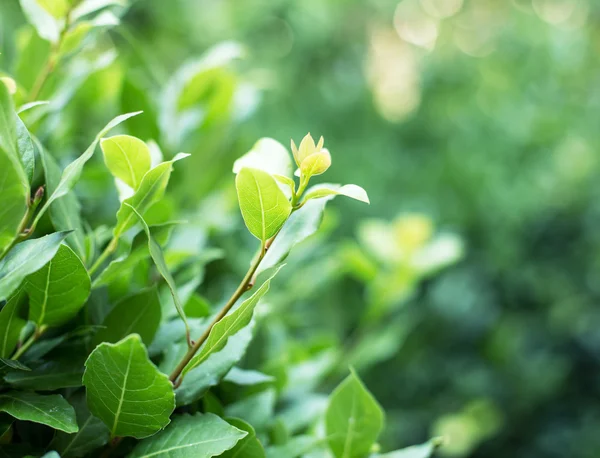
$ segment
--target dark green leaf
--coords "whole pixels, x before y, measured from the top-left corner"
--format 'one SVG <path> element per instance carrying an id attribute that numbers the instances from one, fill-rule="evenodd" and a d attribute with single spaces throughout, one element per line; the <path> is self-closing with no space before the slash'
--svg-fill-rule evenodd
<path id="1" fill-rule="evenodd" d="M 18 343 L 20 332 L 27 322 L 18 316 L 19 309 L 22 302 L 23 294 L 21 289 L 11 296 L 0 312 L 0 357 L 5 358 L 9 358 Z"/>
<path id="2" fill-rule="evenodd" d="M 3 411 L 20 420 L 29 421 L 44 424 L 56 429 L 70 433 L 78 432 L 78 428 L 73 407 L 60 395 L 43 395 L 27 392 L 10 391 L 6 393 L 0 394 L 0 411 Z"/>
<path id="3" fill-rule="evenodd" d="M 83 361 L 78 361 L 78 358 L 66 360 L 58 360 L 48 361 L 28 372 L 20 371 L 12 371 L 5 375 L 4 380 L 11 385 L 16 388 L 44 391 L 55 390 L 70 387 L 78 387 L 82 385 L 83 365 Z"/>

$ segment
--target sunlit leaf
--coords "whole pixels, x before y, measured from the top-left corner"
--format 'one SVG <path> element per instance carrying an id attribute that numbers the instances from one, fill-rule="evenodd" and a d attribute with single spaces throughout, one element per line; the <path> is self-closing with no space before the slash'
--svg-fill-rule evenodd
<path id="1" fill-rule="evenodd" d="M 58 42 L 61 29 L 60 21 L 47 10 L 42 5 L 38 0 L 19 0 L 24 13 L 29 22 L 34 26 L 39 36 L 45 40 L 55 43 Z"/>
<path id="2" fill-rule="evenodd" d="M 308 190 L 304 198 L 304 201 L 330 196 L 335 196 L 340 195 L 344 196 L 367 203 L 370 203 L 367 193 L 362 187 L 355 185 L 349 184 L 339 187 L 330 187 L 320 186 Z"/>
<path id="3" fill-rule="evenodd" d="M 250 168 L 262 170 L 272 175 L 280 175 L 288 178 L 292 173 L 292 160 L 287 150 L 282 144 L 271 138 L 260 138 L 254 145 L 250 151 L 235 161 L 233 167 L 233 172 L 237 174 L 244 168 Z"/>
<path id="4" fill-rule="evenodd" d="M 108 168 L 115 177 L 121 180 L 135 190 L 138 188 L 144 175 L 151 169 L 151 160 L 150 151 L 147 145 L 141 140 L 135 137 L 127 135 L 118 135 L 107 138 L 101 140 L 100 145 L 103 152 L 105 162 Z"/>

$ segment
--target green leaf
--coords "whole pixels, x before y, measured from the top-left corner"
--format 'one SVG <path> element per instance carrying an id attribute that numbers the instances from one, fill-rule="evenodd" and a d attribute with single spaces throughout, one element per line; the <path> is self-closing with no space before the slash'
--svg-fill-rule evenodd
<path id="1" fill-rule="evenodd" d="M 187 415 L 177 416 L 173 421 L 164 431 L 140 442 L 127 458 L 168 458 L 172 457 L 183 458 L 208 458 L 219 455 L 235 446 L 247 433 L 232 426 L 219 417 L 211 413 L 199 414 L 193 416 Z"/>
<path id="2" fill-rule="evenodd" d="M 70 230 L 74 231 L 66 237 L 66 242 L 71 246 L 84 263 L 86 259 L 85 233 L 80 215 L 81 209 L 79 201 L 75 193 L 69 192 L 60 199 L 56 200 L 49 208 L 49 214 L 52 224 L 57 231 Z M 43 165 L 46 188 L 46 195 L 53 195 L 60 181 L 61 173 L 60 168 L 54 159 L 43 147 L 38 141 L 34 138 Z"/>
<path id="3" fill-rule="evenodd" d="M 265 458 L 266 456 L 264 449 L 262 445 L 256 436 L 256 433 L 253 427 L 248 423 L 242 420 L 235 418 L 226 418 L 227 422 L 231 425 L 243 431 L 249 433 L 237 443 L 234 448 L 233 448 L 218 456 L 222 458 Z"/>
<path id="4" fill-rule="evenodd" d="M 117 213 L 117 222 L 113 232 L 115 238 L 119 238 L 124 232 L 134 226 L 137 221 L 137 219 L 131 207 L 135 208 L 142 216 L 150 206 L 161 198 L 162 198 L 170 177 L 173 163 L 190 155 L 179 152 L 171 161 L 164 162 L 151 169 L 144 175 L 140 184 L 134 195 L 124 200 L 120 208 Z"/>
<path id="5" fill-rule="evenodd" d="M 19 316 L 19 309 L 22 304 L 23 293 L 20 290 L 10 297 L 5 305 L 0 311 L 0 358 L 9 358 L 18 343 L 21 330 L 27 322 Z"/>
<path id="6" fill-rule="evenodd" d="M 121 436 L 130 436 L 140 439 L 154 434 L 169 424 L 171 414 L 175 407 L 173 388 L 167 376 L 159 371 L 149 359 L 139 335 L 133 334 L 115 344 L 103 343 L 92 352 L 86 361 L 83 382 L 87 390 L 87 403 L 92 414 L 99 418 L 109 427 L 112 437 Z"/>
<path id="7" fill-rule="evenodd" d="M 235 417 L 243 419 L 253 425 L 253 427 L 260 431 L 264 431 L 269 427 L 273 420 L 276 400 L 276 392 L 274 388 L 270 388 L 261 392 L 249 396 L 227 406 L 226 410 L 226 414 L 231 417 Z"/>
<path id="8" fill-rule="evenodd" d="M 288 178 L 292 173 L 292 160 L 288 151 L 282 144 L 271 138 L 260 138 L 254 145 L 250 151 L 235 161 L 233 167 L 233 172 L 237 174 L 244 168 L 258 169 L 266 172 L 271 175 L 280 175 Z"/>
<path id="9" fill-rule="evenodd" d="M 158 242 L 154 239 L 146 222 L 140 213 L 133 207 L 125 202 L 124 204 L 129 207 L 136 216 L 142 225 L 148 239 L 148 246 L 150 254 L 159 272 L 166 282 L 168 286 L 178 313 L 184 323 L 186 330 L 187 339 L 190 340 L 190 333 L 189 326 L 186 315 L 177 292 L 177 287 L 173 278 L 167 266 L 162 249 Z"/>
<path id="10" fill-rule="evenodd" d="M 103 139 L 100 143 L 106 165 L 113 175 L 135 190 L 138 188 L 144 175 L 151 169 L 151 160 L 150 151 L 147 145 L 141 140 L 135 137 L 127 135 L 119 135 Z"/>
<path id="11" fill-rule="evenodd" d="M 115 343 L 133 333 L 138 334 L 141 338 L 145 345 L 150 345 L 159 326 L 161 319 L 161 306 L 156 288 L 153 287 L 126 297 L 115 305 L 103 321 L 103 327 L 98 331 L 93 340 L 94 346 L 98 345 L 103 342 Z"/>
<path id="12" fill-rule="evenodd" d="M 19 116 L 15 113 L 15 128 L 17 145 L 17 149 L 29 182 L 29 183 L 33 183 L 33 178 L 35 166 L 35 157 L 34 148 L 31 136 L 27 128 Z"/>
<path id="13" fill-rule="evenodd" d="M 34 322 L 39 327 L 44 325 L 51 326 L 58 326 L 73 318 L 80 310 L 88 298 L 91 288 L 91 281 L 86 269 L 81 261 L 71 248 L 61 244 L 56 254 L 43 268 L 28 276 L 23 285 L 24 290 L 28 293 L 30 301 L 29 314 L 29 320 Z"/>
<path id="14" fill-rule="evenodd" d="M 7 368 L 22 371 L 31 371 L 31 369 L 27 366 L 16 360 L 8 359 L 4 358 L 0 358 L 0 370 L 4 368 Z"/>
<path id="15" fill-rule="evenodd" d="M 369 204 L 370 202 L 367 193 L 362 187 L 353 184 L 349 184 L 336 188 L 330 188 L 319 185 L 318 186 L 308 190 L 304 198 L 305 202 L 312 199 L 316 199 L 328 196 L 334 196 L 341 195 Z"/>
<path id="16" fill-rule="evenodd" d="M 17 289 L 25 277 L 39 270 L 52 259 L 58 250 L 61 243 L 69 233 L 68 231 L 54 233 L 37 239 L 24 241 L 16 245 L 4 258 L 0 260 L 0 300 L 4 300 L 11 295 L 11 293 Z"/>
<path id="17" fill-rule="evenodd" d="M 202 397 L 210 387 L 217 385 L 232 367 L 242 359 L 252 339 L 253 331 L 253 322 L 236 334 L 229 338 L 226 345 L 221 351 L 214 353 L 205 361 L 199 366 L 191 370 L 186 376 L 181 384 L 176 391 L 176 400 L 178 406 L 188 405 L 196 401 Z M 187 350 L 187 345 L 182 349 Z"/>
<path id="18" fill-rule="evenodd" d="M 325 417 L 325 423 L 329 446 L 336 458 L 363 458 L 369 454 L 372 446 L 378 438 L 384 423 L 384 414 L 380 406 L 358 377 L 356 373 L 353 371 L 332 393 Z"/>
<path id="19" fill-rule="evenodd" d="M 311 178 L 310 177 L 322 174 L 331 166 L 331 158 L 330 154 L 327 149 L 323 149 L 319 151 L 309 155 L 301 162 L 300 169 L 303 177 Z"/>
<path id="20" fill-rule="evenodd" d="M 87 453 L 104 445 L 108 442 L 110 434 L 106 425 L 99 419 L 93 416 L 87 407 L 84 393 L 80 392 L 68 400 L 74 406 L 78 425 L 80 430 L 73 434 L 67 434 L 62 432 L 58 432 L 49 446 L 59 452 L 63 458 L 78 457 L 84 457 Z"/>
<path id="21" fill-rule="evenodd" d="M 40 395 L 35 393 L 27 392 L 10 391 L 6 393 L 0 394 L 0 410 L 20 420 L 40 423 L 68 433 L 73 433 L 78 431 L 74 408 L 60 395 Z"/>
<path id="22" fill-rule="evenodd" d="M 103 136 L 107 134 L 110 130 L 129 118 L 142 112 L 134 112 L 121 115 L 116 117 L 107 124 L 97 135 L 94 140 L 86 150 L 76 159 L 65 168 L 57 185 L 54 191 L 46 201 L 44 205 L 39 211 L 32 225 L 35 227 L 40 218 L 55 200 L 67 194 L 72 188 L 78 180 L 81 175 L 84 166 L 88 160 L 92 157 L 96 147 Z"/>
<path id="23" fill-rule="evenodd" d="M 267 375 L 257 371 L 251 370 L 247 370 L 236 367 L 233 367 L 227 374 L 224 379 L 225 381 L 239 385 L 244 386 L 258 385 L 258 384 L 274 382 L 275 380 L 274 376 Z"/>
<path id="24" fill-rule="evenodd" d="M 253 295 L 241 303 L 241 305 L 218 322 L 212 328 L 207 339 L 199 351 L 191 360 L 182 372 L 182 378 L 191 370 L 203 363 L 211 354 L 219 351 L 224 348 L 227 342 L 228 338 L 240 331 L 249 324 L 252 319 L 254 310 L 260 299 L 268 292 L 272 278 L 278 273 L 279 269 L 277 269 L 263 283 Z"/>
<path id="25" fill-rule="evenodd" d="M 442 446 L 443 440 L 440 438 L 434 438 L 423 444 L 413 446 L 399 450 L 382 454 L 375 455 L 375 458 L 430 458 L 438 447 Z"/>
<path id="26" fill-rule="evenodd" d="M 236 178 L 236 186 L 240 209 L 246 225 L 251 233 L 260 240 L 264 242 L 276 234 L 288 218 L 292 208 L 290 203 L 272 176 L 265 172 L 257 169 L 242 168 Z"/>
<path id="27" fill-rule="evenodd" d="M 84 0 L 79 2 L 78 2 L 76 7 L 72 11 L 70 16 L 72 21 L 74 21 L 82 17 L 95 12 L 99 10 L 113 5 L 126 6 L 126 0 Z"/>
<path id="28" fill-rule="evenodd" d="M 29 23 L 32 24 L 41 38 L 52 43 L 57 43 L 59 39 L 61 28 L 59 21 L 48 11 L 41 6 L 38 0 L 20 0 L 21 7 Z"/>
<path id="29" fill-rule="evenodd" d="M 285 445 L 269 447 L 266 451 L 267 458 L 295 458 L 303 456 L 315 450 L 319 445 L 322 440 L 313 436 L 303 435 L 294 437 L 288 441 Z M 328 456 L 323 454 L 319 455 L 315 454 L 317 456 Z"/>
<path id="30" fill-rule="evenodd" d="M 53 360 L 45 362 L 31 371 L 12 371 L 5 375 L 4 380 L 11 385 L 16 388 L 45 391 L 55 390 L 65 388 L 78 387 L 82 385 L 81 381 L 83 373 L 83 361 L 79 358 L 65 360 Z"/>

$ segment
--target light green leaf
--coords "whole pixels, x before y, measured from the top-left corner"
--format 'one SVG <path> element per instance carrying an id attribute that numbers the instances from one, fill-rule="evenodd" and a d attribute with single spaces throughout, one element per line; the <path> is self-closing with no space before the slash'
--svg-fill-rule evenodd
<path id="1" fill-rule="evenodd" d="M 336 458 L 363 458 L 369 454 L 372 446 L 378 438 L 383 428 L 384 422 L 384 413 L 380 406 L 358 377 L 354 370 L 332 393 L 325 417 L 325 423 L 329 446 Z"/>
<path id="2" fill-rule="evenodd" d="M 12 295 L 4 306 L 0 311 L 0 357 L 5 358 L 9 358 L 16 346 L 18 342 L 21 330 L 25 326 L 26 322 L 24 319 L 20 318 L 18 314 L 22 301 L 23 294 L 20 290 Z"/>
<path id="3" fill-rule="evenodd" d="M 282 144 L 271 138 L 260 138 L 254 145 L 250 151 L 235 161 L 233 168 L 233 172 L 237 174 L 244 168 L 249 168 L 258 169 L 266 172 L 271 175 L 280 175 L 288 178 L 292 173 L 292 160 L 287 150 Z"/>
<path id="4" fill-rule="evenodd" d="M 55 451 L 51 451 L 46 453 L 40 458 L 61 458 L 61 456 Z"/>
<path id="5" fill-rule="evenodd" d="M 233 448 L 220 455 L 221 458 L 264 458 L 266 457 L 264 449 L 262 445 L 256 436 L 256 433 L 253 427 L 248 423 L 242 420 L 235 418 L 226 418 L 227 422 L 231 425 L 239 429 L 248 433 L 245 437 L 240 440 Z"/>
<path id="6" fill-rule="evenodd" d="M 423 444 L 413 446 L 399 450 L 382 454 L 375 455 L 375 458 L 430 458 L 438 447 L 442 446 L 443 440 L 440 438 L 435 438 Z"/>
<path id="7" fill-rule="evenodd" d="M 40 423 L 68 433 L 73 433 L 78 431 L 74 408 L 60 395 L 41 395 L 29 392 L 10 391 L 6 393 L 0 394 L 0 410 L 20 420 Z"/>
<path id="8" fill-rule="evenodd" d="M 188 342 L 190 341 L 190 333 L 189 326 L 186 315 L 177 292 L 177 287 L 173 278 L 166 264 L 163 252 L 161 247 L 151 234 L 150 229 L 143 217 L 135 208 L 125 202 L 124 205 L 128 206 L 138 219 L 142 225 L 148 239 L 148 246 L 150 254 L 159 272 L 166 282 L 168 286 L 178 313 L 185 325 Z"/>
<path id="9" fill-rule="evenodd" d="M 242 369 L 237 367 L 233 367 L 227 374 L 224 379 L 225 381 L 239 385 L 244 386 L 259 385 L 257 384 L 268 383 L 272 382 L 276 379 L 273 376 L 267 375 L 261 372 L 250 370 Z"/>
<path id="10" fill-rule="evenodd" d="M 11 295 L 11 293 L 17 289 L 26 276 L 39 270 L 52 259 L 58 250 L 61 243 L 69 233 L 69 231 L 56 232 L 37 239 L 24 241 L 16 245 L 0 262 L 0 300 L 4 300 Z"/>
<path id="11" fill-rule="evenodd" d="M 131 207 L 135 208 L 142 216 L 149 207 L 163 196 L 171 174 L 173 163 L 190 155 L 179 152 L 171 161 L 164 162 L 151 169 L 144 175 L 140 184 L 134 195 L 123 201 L 121 206 L 117 213 L 117 222 L 113 232 L 115 238 L 119 238 L 123 233 L 135 225 L 137 219 Z"/>
<path id="12" fill-rule="evenodd" d="M 32 102 L 26 103 L 20 106 L 17 110 L 17 114 L 20 114 L 31 109 L 39 106 L 48 105 L 50 101 L 36 101 Z"/>
<path id="13" fill-rule="evenodd" d="M 33 178 L 35 166 L 35 157 L 34 148 L 31 136 L 27 128 L 19 116 L 15 113 L 15 127 L 17 146 L 17 150 L 30 184 L 33 182 Z"/>
<path id="14" fill-rule="evenodd" d="M 104 445 L 108 442 L 110 434 L 106 425 L 99 419 L 93 416 L 87 407 L 84 393 L 80 392 L 68 400 L 74 406 L 79 430 L 77 433 L 69 434 L 58 432 L 51 443 L 50 446 L 60 453 L 63 458 L 78 457 L 83 457 L 88 453 Z"/>
<path id="15" fill-rule="evenodd" d="M 81 261 L 71 248 L 65 245 L 61 245 L 56 254 L 44 267 L 26 278 L 23 287 L 28 294 L 30 299 L 29 320 L 34 322 L 38 326 L 58 326 L 73 318 L 79 311 L 89 296 L 91 288 L 91 282 L 86 269 Z"/>
<path id="16" fill-rule="evenodd" d="M 322 440 L 313 436 L 304 435 L 291 438 L 286 444 L 279 446 L 272 446 L 266 449 L 266 454 L 267 458 L 298 458 L 315 450 L 319 445 Z M 323 454 L 315 456 L 328 456 Z"/>
<path id="17" fill-rule="evenodd" d="M 333 196 L 342 195 L 369 204 L 370 202 L 367 193 L 362 187 L 353 184 L 349 184 L 336 188 L 329 188 L 318 185 L 318 186 L 308 190 L 304 198 L 305 202 L 312 199 L 316 199 L 328 196 Z"/>
<path id="18" fill-rule="evenodd" d="M 60 199 L 56 200 L 49 208 L 49 213 L 52 224 L 57 231 L 68 230 L 74 231 L 66 237 L 66 241 L 83 261 L 86 262 L 85 233 L 80 215 L 80 204 L 75 193 L 69 192 Z M 46 187 L 46 195 L 52 195 L 56 189 L 60 180 L 61 174 L 60 168 L 52 156 L 45 150 L 41 144 L 34 139 L 43 164 Z"/>
<path id="19" fill-rule="evenodd" d="M 248 434 L 232 426 L 219 417 L 211 413 L 201 414 L 185 415 L 176 417 L 170 425 L 163 431 L 150 438 L 146 439 L 138 444 L 127 458 L 169 458 L 173 457 L 182 458 L 208 458 L 219 455 L 235 446 L 238 441 Z"/>
<path id="20" fill-rule="evenodd" d="M 82 172 L 85 163 L 92 157 L 96 147 L 103 136 L 107 134 L 110 130 L 129 118 L 141 113 L 142 112 L 134 112 L 121 115 L 116 117 L 107 124 L 97 135 L 94 140 L 81 156 L 72 162 L 65 168 L 57 185 L 54 191 L 47 200 L 43 207 L 39 211 L 33 223 L 34 227 L 44 213 L 55 200 L 67 194 L 72 188 L 78 180 Z"/>
<path id="21" fill-rule="evenodd" d="M 240 209 L 246 225 L 251 233 L 260 240 L 264 242 L 276 234 L 285 222 L 290 214 L 292 208 L 290 203 L 272 176 L 262 170 L 247 168 L 242 168 L 236 178 L 236 185 Z"/>
<path id="22" fill-rule="evenodd" d="M 319 151 L 309 155 L 301 162 L 300 169 L 303 177 L 309 178 L 313 176 L 319 175 L 325 172 L 331 165 L 331 157 L 329 152 L 326 148 Z"/>
<path id="23" fill-rule="evenodd" d="M 21 370 L 17 371 L 12 371 L 5 375 L 4 380 L 11 385 L 16 388 L 45 391 L 55 390 L 65 388 L 78 387 L 82 385 L 81 380 L 83 373 L 83 361 L 76 358 L 67 360 L 54 360 L 45 362 L 41 365 L 30 371 L 25 372 Z"/>
<path id="24" fill-rule="evenodd" d="M 182 373 L 182 378 L 191 370 L 203 363 L 210 355 L 223 349 L 227 342 L 228 338 L 240 331 L 249 324 L 252 319 L 254 310 L 260 299 L 268 292 L 272 278 L 279 272 L 278 268 L 270 277 L 266 279 L 257 291 L 250 297 L 242 302 L 240 306 L 226 316 L 213 326 L 206 341 L 201 348 L 184 369 Z"/>
<path id="25" fill-rule="evenodd" d="M 188 373 L 181 384 L 176 391 L 176 400 L 178 406 L 188 405 L 196 401 L 202 397 L 211 386 L 216 386 L 232 367 L 242 359 L 252 339 L 254 322 L 252 322 L 236 334 L 229 338 L 225 347 L 220 351 L 211 355 L 202 365 L 195 368 Z"/>
<path id="26" fill-rule="evenodd" d="M 126 6 L 126 0 L 83 0 L 77 4 L 77 5 L 72 11 L 70 16 L 72 21 L 76 21 L 83 16 L 93 13 L 101 9 L 106 7 L 115 5 L 122 6 Z"/>
<path id="27" fill-rule="evenodd" d="M 150 345 L 161 321 L 161 307 L 156 289 L 152 287 L 124 298 L 113 307 L 102 323 L 103 327 L 98 331 L 93 340 L 94 346 L 98 345 L 103 342 L 115 343 L 133 333 L 139 334 L 145 345 Z"/>
<path id="28" fill-rule="evenodd" d="M 135 190 L 138 188 L 144 175 L 151 169 L 151 160 L 150 151 L 147 145 L 141 140 L 135 137 L 127 135 L 118 135 L 101 140 L 100 145 L 103 152 L 105 162 L 108 168 L 115 177 L 121 180 Z"/>
<path id="29" fill-rule="evenodd" d="M 225 411 L 228 416 L 240 418 L 253 425 L 253 427 L 260 431 L 266 430 L 270 425 L 273 420 L 276 400 L 276 392 L 274 388 L 270 388 L 261 392 L 249 396 L 227 406 Z"/>
<path id="30" fill-rule="evenodd" d="M 50 12 L 43 8 L 37 0 L 19 0 L 24 13 L 29 23 L 32 24 L 41 38 L 52 43 L 57 43 L 59 39 L 60 33 L 62 26 L 59 21 Z"/>
<path id="31" fill-rule="evenodd" d="M 171 414 L 175 407 L 173 388 L 167 376 L 159 371 L 149 359 L 139 335 L 133 334 L 115 344 L 103 343 L 92 352 L 86 361 L 83 382 L 87 390 L 87 403 L 92 414 L 99 418 L 109 427 L 112 437 L 121 436 L 130 436 L 140 439 L 154 434 L 169 424 Z"/>

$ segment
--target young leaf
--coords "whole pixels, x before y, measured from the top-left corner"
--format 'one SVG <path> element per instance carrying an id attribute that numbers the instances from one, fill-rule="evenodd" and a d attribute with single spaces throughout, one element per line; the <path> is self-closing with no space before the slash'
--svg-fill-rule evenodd
<path id="1" fill-rule="evenodd" d="M 44 325 L 51 326 L 59 326 L 75 316 L 84 304 L 90 294 L 91 284 L 86 268 L 76 254 L 67 245 L 60 245 L 56 255 L 41 269 L 27 277 L 23 285 L 24 290 L 28 293 L 30 301 L 29 314 L 29 320 L 34 322 L 39 327 Z"/>
<path id="2" fill-rule="evenodd" d="M 279 272 L 278 268 L 270 277 L 266 279 L 257 291 L 250 297 L 241 303 L 239 307 L 219 321 L 211 330 L 209 335 L 199 352 L 195 355 L 182 372 L 182 379 L 191 370 L 198 366 L 208 358 L 211 354 L 219 351 L 225 347 L 228 339 L 248 325 L 252 319 L 254 310 L 260 299 L 268 292 L 272 278 Z"/>
<path id="3" fill-rule="evenodd" d="M 290 203 L 281 190 L 272 176 L 262 170 L 247 168 L 243 168 L 236 177 L 236 186 L 241 212 L 246 225 L 251 233 L 264 243 L 277 233 L 289 216 L 292 208 Z"/>
<path id="4" fill-rule="evenodd" d="M 43 424 L 68 433 L 73 433 L 78 431 L 75 413 L 73 407 L 60 395 L 41 395 L 29 392 L 10 391 L 10 392 L 0 394 L 0 410 L 20 420 L 29 421 Z"/>
<path id="5" fill-rule="evenodd" d="M 173 388 L 167 376 L 159 371 L 149 359 L 139 335 L 133 334 L 115 344 L 103 343 L 92 352 L 86 362 L 83 383 L 87 390 L 87 400 L 88 406 L 93 415 L 99 418 L 109 427 L 112 437 L 121 436 L 132 436 L 139 439 L 153 435 L 169 424 L 171 414 L 175 407 Z"/>
<path id="6" fill-rule="evenodd" d="M 35 28 L 40 37 L 52 43 L 58 42 L 60 34 L 61 27 L 58 20 L 48 11 L 42 7 L 37 0 L 20 0 L 21 6 L 27 19 Z"/>
<path id="7" fill-rule="evenodd" d="M 105 162 L 108 168 L 115 177 L 123 181 L 133 189 L 136 190 L 141 182 L 142 178 L 151 167 L 151 160 L 150 151 L 147 145 L 141 140 L 135 137 L 127 135 L 119 135 L 107 138 L 101 140 L 100 145 L 103 152 Z"/>
<path id="8" fill-rule="evenodd" d="M 171 457 L 186 458 L 208 458 L 219 455 L 235 446 L 247 433 L 232 426 L 217 416 L 210 413 L 202 414 L 198 413 L 192 416 L 187 414 L 176 417 L 166 429 L 152 437 L 141 441 L 127 458 L 167 458 Z"/>
<path id="9" fill-rule="evenodd" d="M 21 290 L 10 297 L 5 305 L 0 311 L 0 358 L 9 358 L 17 344 L 19 339 L 20 333 L 26 322 L 24 319 L 20 318 L 18 314 L 21 301 L 23 295 Z"/>
<path id="10" fill-rule="evenodd" d="M 135 208 L 142 216 L 148 208 L 162 197 L 168 183 L 172 169 L 172 163 L 189 156 L 189 154 L 179 153 L 170 161 L 164 162 L 151 169 L 144 175 L 140 184 L 134 195 L 124 201 L 117 213 L 117 222 L 113 232 L 115 238 L 119 238 L 124 232 L 134 226 L 137 221 L 137 219 L 131 207 Z"/>
<path id="11" fill-rule="evenodd" d="M 300 168 L 303 176 L 309 178 L 313 176 L 323 174 L 331 165 L 331 157 L 329 151 L 326 149 L 321 149 L 323 150 L 314 153 L 305 158 L 302 162 Z"/>
<path id="12" fill-rule="evenodd" d="M 248 423 L 242 420 L 235 418 L 227 418 L 227 422 L 231 425 L 243 431 L 249 433 L 237 443 L 234 448 L 231 449 L 220 455 L 221 458 L 265 458 L 266 456 L 264 449 L 262 445 L 256 436 L 256 433 L 253 427 Z"/>
<path id="13" fill-rule="evenodd" d="M 423 444 L 413 446 L 399 450 L 382 454 L 377 454 L 374 458 L 431 458 L 436 449 L 441 446 L 443 442 L 441 438 L 435 438 Z"/>
<path id="14" fill-rule="evenodd" d="M 70 231 L 64 231 L 54 233 L 37 239 L 29 240 L 17 244 L 4 258 L 0 260 L 0 301 L 5 299 L 10 296 L 12 292 L 16 290 L 26 276 L 39 270 L 52 259 L 58 250 L 62 241 L 66 238 Z"/>
<path id="15" fill-rule="evenodd" d="M 312 199 L 323 198 L 321 197 L 342 195 L 369 204 L 370 202 L 367 193 L 362 187 L 352 184 L 348 184 L 337 188 L 329 187 L 324 187 L 321 185 L 308 190 L 304 198 L 305 202 Z"/>
<path id="16" fill-rule="evenodd" d="M 133 333 L 139 334 L 145 345 L 150 345 L 161 321 L 161 307 L 156 289 L 157 288 L 153 287 L 126 297 L 115 305 L 103 321 L 103 326 L 94 337 L 93 344 L 95 347 L 103 342 L 115 343 Z"/>
<path id="17" fill-rule="evenodd" d="M 73 397 L 69 399 L 75 410 L 79 432 L 72 434 L 67 434 L 62 432 L 58 432 L 49 446 L 59 452 L 63 458 L 78 457 L 84 457 L 87 453 L 104 445 L 108 442 L 110 434 L 106 425 L 99 419 L 93 416 L 87 407 L 84 393 L 80 392 Z"/>
<path id="18" fill-rule="evenodd" d="M 266 172 L 271 175 L 280 175 L 286 177 L 290 176 L 292 172 L 292 160 L 287 150 L 282 144 L 271 138 L 260 138 L 254 145 L 250 151 L 235 161 L 233 168 L 233 172 L 237 174 L 244 168 L 249 168 L 258 169 Z"/>
<path id="19" fill-rule="evenodd" d="M 166 264 L 161 246 L 159 244 L 152 235 L 149 227 L 140 213 L 133 207 L 129 204 L 125 203 L 136 216 L 142 225 L 148 239 L 148 246 L 150 254 L 159 272 L 166 282 L 171 293 L 177 311 L 185 325 L 187 339 L 190 343 L 190 330 L 186 315 L 177 292 L 177 287 L 173 278 Z"/>
<path id="20" fill-rule="evenodd" d="M 96 147 L 103 136 L 107 134 L 110 130 L 129 118 L 142 112 L 134 112 L 121 115 L 116 117 L 107 124 L 97 135 L 94 140 L 81 156 L 72 162 L 65 168 L 57 185 L 54 191 L 47 200 L 43 207 L 39 211 L 32 225 L 35 227 L 40 218 L 55 200 L 67 194 L 78 180 L 82 172 L 85 163 L 92 157 Z"/>
<path id="21" fill-rule="evenodd" d="M 362 458 L 367 456 L 382 430 L 384 422 L 384 414 L 380 406 L 355 373 L 353 371 L 332 393 L 325 417 L 325 423 L 329 446 L 336 458 Z"/>

